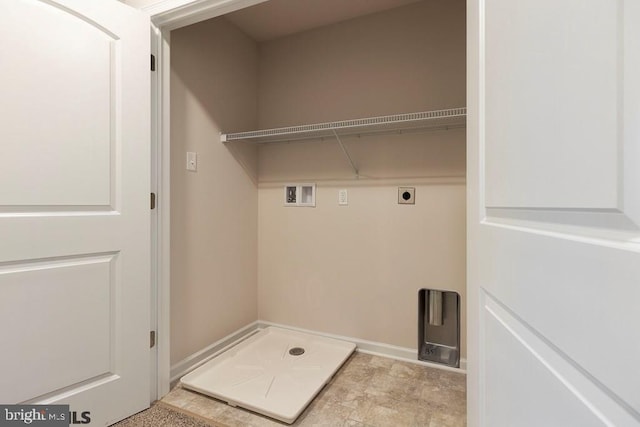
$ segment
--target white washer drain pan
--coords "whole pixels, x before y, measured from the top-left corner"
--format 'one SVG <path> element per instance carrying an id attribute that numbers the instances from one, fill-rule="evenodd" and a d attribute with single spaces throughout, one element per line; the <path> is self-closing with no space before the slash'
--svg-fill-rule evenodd
<path id="1" fill-rule="evenodd" d="M 239 406 L 287 423 L 293 423 L 315 396 L 330 379 L 356 348 L 353 343 L 272 327 L 267 327 L 183 377 L 180 382 L 185 387 L 224 401 L 234 406 Z M 300 348 L 305 351 L 302 355 L 293 355 L 301 352 Z"/>

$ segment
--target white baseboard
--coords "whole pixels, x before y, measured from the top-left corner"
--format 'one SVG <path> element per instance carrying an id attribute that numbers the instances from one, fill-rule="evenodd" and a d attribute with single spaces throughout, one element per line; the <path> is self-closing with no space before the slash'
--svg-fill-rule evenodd
<path id="1" fill-rule="evenodd" d="M 435 363 L 421 361 L 417 359 L 418 350 L 414 349 L 396 346 L 384 343 L 369 341 L 357 338 L 331 334 L 265 321 L 258 321 L 258 327 L 261 329 L 270 326 L 297 331 L 355 343 L 359 352 L 417 364 L 430 367 L 454 372 L 466 374 L 466 359 L 461 359 L 460 364 L 461 368 L 454 368 Z"/>
<path id="2" fill-rule="evenodd" d="M 230 334 L 201 350 L 180 361 L 171 367 L 171 387 L 185 374 L 205 363 L 209 360 L 251 336 L 259 330 L 271 326 L 355 343 L 359 352 L 389 358 L 453 372 L 466 374 L 466 359 L 461 359 L 460 368 L 453 368 L 439 364 L 421 361 L 417 359 L 417 350 L 383 343 L 364 340 L 356 338 L 331 334 L 264 321 L 258 320 Z"/>

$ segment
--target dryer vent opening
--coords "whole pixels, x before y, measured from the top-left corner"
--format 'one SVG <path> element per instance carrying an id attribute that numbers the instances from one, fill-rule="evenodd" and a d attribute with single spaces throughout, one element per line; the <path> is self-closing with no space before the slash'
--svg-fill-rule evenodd
<path id="1" fill-rule="evenodd" d="M 453 367 L 459 367 L 460 359 L 460 298 L 458 293 L 451 291 L 446 291 L 434 289 L 421 289 L 419 293 L 418 340 L 418 359 L 420 360 L 444 364 Z"/>

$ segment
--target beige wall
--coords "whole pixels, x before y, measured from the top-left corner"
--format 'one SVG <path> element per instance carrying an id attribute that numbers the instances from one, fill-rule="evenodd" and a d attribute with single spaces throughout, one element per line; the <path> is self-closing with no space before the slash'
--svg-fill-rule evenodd
<path id="1" fill-rule="evenodd" d="M 346 185 L 342 183 L 325 184 L 317 188 L 317 208 L 282 208 L 283 192 L 281 186 L 260 188 L 259 247 L 259 315 L 262 320 L 412 348 L 417 346 L 417 325 L 418 289 L 431 288 L 455 290 L 464 295 L 465 279 L 465 226 L 465 186 L 436 184 L 424 179 L 408 182 L 416 188 L 416 206 L 397 205 L 397 185 L 377 184 Z M 337 206 L 337 193 L 339 188 L 349 188 L 349 206 Z"/>
<path id="2" fill-rule="evenodd" d="M 463 297 L 464 311 L 465 267 L 465 131 L 457 130 L 344 139 L 363 177 L 357 181 L 335 141 L 266 145 L 259 149 L 259 317 L 263 320 L 411 348 L 417 348 L 417 293 L 422 287 L 457 290 Z M 265 43 L 260 46 L 259 127 L 267 127 L 465 106 L 465 2 L 439 0 L 423 2 Z M 318 182 L 317 208 L 283 208 L 283 184 L 297 182 Z M 416 186 L 416 205 L 397 205 L 397 186 Z M 349 190 L 349 206 L 337 205 L 337 192 L 341 187 Z"/>
<path id="3" fill-rule="evenodd" d="M 253 128 L 256 124 L 257 59 L 258 53 L 256 44 L 224 19 L 217 19 L 194 25 L 172 32 L 171 71 L 171 363 L 175 364 L 187 356 L 206 347 L 224 336 L 257 319 L 257 225 L 256 148 L 251 146 L 220 144 L 219 131 L 234 131 Z M 198 155 L 198 172 L 185 171 L 186 151 L 196 151 Z"/>
<path id="4" fill-rule="evenodd" d="M 466 60 L 465 55 L 465 2 L 461 0 L 429 0 L 260 44 L 259 127 L 271 127 L 447 108 L 465 106 L 465 81 Z"/>
<path id="5" fill-rule="evenodd" d="M 217 133 L 265 127 L 463 106 L 465 102 L 465 9 L 463 0 L 433 0 L 257 45 L 222 18 L 172 32 L 172 227 L 171 362 L 175 363 L 237 329 L 257 319 L 412 348 L 417 344 L 417 291 L 424 287 L 458 290 L 465 297 L 465 134 L 464 129 L 344 139 L 363 175 L 357 181 L 334 141 L 268 145 L 259 147 L 220 144 Z M 283 208 L 283 183 L 308 180 L 318 183 L 317 208 Z M 397 186 L 416 186 L 416 206 L 397 205 Z M 185 151 L 198 151 L 200 168 L 196 174 L 185 170 Z M 337 190 L 349 189 L 349 206 L 337 206 Z"/>

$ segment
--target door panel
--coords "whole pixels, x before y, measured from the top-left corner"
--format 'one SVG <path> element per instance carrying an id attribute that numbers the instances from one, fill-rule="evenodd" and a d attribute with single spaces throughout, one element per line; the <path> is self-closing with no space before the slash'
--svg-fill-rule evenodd
<path id="1" fill-rule="evenodd" d="M 619 34 L 623 24 L 619 3 L 608 0 L 584 2 L 580 0 L 509 1 L 505 0 L 487 0 L 486 5 L 486 53 L 486 170 L 488 183 L 486 197 L 487 207 L 506 207 L 555 209 L 618 209 L 621 205 L 621 195 L 618 190 L 620 172 L 621 128 L 623 109 L 621 105 L 623 85 L 620 81 L 624 51 Z"/>
<path id="2" fill-rule="evenodd" d="M 483 277 L 492 277 L 484 288 L 517 314 L 530 327 L 552 342 L 564 356 L 572 360 L 601 381 L 614 393 L 635 407 L 640 409 L 640 397 L 637 392 L 637 383 L 629 381 L 629 374 L 634 371 L 640 352 L 640 342 L 633 335 L 634 325 L 640 324 L 640 317 L 636 307 L 639 299 L 640 258 L 637 252 L 623 248 L 609 247 L 609 242 L 583 239 L 575 240 L 567 235 L 540 235 L 537 230 L 514 227 L 502 228 L 488 218 L 487 225 L 495 228 L 483 236 L 490 242 L 486 249 L 491 255 L 484 258 Z"/>
<path id="3" fill-rule="evenodd" d="M 110 205 L 112 183 L 111 160 L 115 147 L 118 122 L 115 113 L 121 91 L 117 77 L 118 61 L 122 54 L 117 36 L 108 32 L 94 21 L 82 19 L 59 7 L 45 6 L 38 2 L 19 1 L 14 4 L 2 18 L 3 31 L 13 35 L 10 43 L 3 43 L 0 52 L 3 58 L 16 58 L 3 64 L 4 72 L 12 78 L 3 85 L 3 95 L 15 101 L 6 104 L 2 110 L 4 142 L 3 154 L 13 161 L 4 163 L 0 175 L 0 196 L 5 206 L 37 205 L 44 206 L 75 205 Z M 31 183 L 22 187 L 13 185 L 16 181 Z M 27 26 L 24 16 L 29 16 Z"/>
<path id="4" fill-rule="evenodd" d="M 470 392 L 480 397 L 470 399 L 469 424 L 494 427 L 520 425 L 576 426 L 591 425 L 640 425 L 640 397 L 636 391 L 640 378 L 640 339 L 635 331 L 640 319 L 637 302 L 640 298 L 640 174 L 640 85 L 640 6 L 634 1 L 589 0 L 535 1 L 489 0 L 469 3 L 470 31 L 476 28 L 470 44 L 470 110 L 476 114 L 469 127 L 469 195 L 469 291 L 475 301 L 469 317 L 477 322 L 477 339 L 473 339 L 470 366 Z"/>
<path id="5" fill-rule="evenodd" d="M 485 363 L 485 408 L 500 408 L 487 411 L 486 426 L 516 425 L 520 427 L 557 426 L 599 426 L 603 425 L 632 426 L 637 422 L 617 401 L 605 392 L 575 364 L 567 359 L 544 338 L 537 334 L 489 295 L 485 294 L 483 298 L 485 339 L 495 344 Z M 545 393 L 513 393 L 514 389 L 523 386 L 532 390 L 543 389 Z"/>
<path id="6" fill-rule="evenodd" d="M 9 329 L 5 339 L 21 351 L 6 353 L 3 361 L 13 368 L 1 380 L 4 386 L 0 388 L 0 401 L 24 401 L 43 394 L 112 373 L 112 337 L 115 332 L 111 302 L 115 293 L 117 259 L 114 254 L 96 256 L 48 260 L 6 265 L 0 268 L 4 300 L 11 303 L 3 304 L 0 313 L 0 323 L 18 325 L 22 327 Z M 35 323 L 30 320 L 46 314 L 46 323 Z M 83 351 L 79 352 L 74 343 L 82 343 Z M 38 378 L 38 381 L 24 381 L 25 378 Z M 60 345 L 62 340 L 71 345 Z M 42 359 L 46 351 L 46 361 Z"/>
<path id="7" fill-rule="evenodd" d="M 89 411 L 92 425 L 106 425 L 149 406 L 149 176 L 149 18 L 142 13 L 113 0 L 18 0 L 0 3 L 0 56 L 3 64 L 0 68 L 0 115 L 4 124 L 0 127 L 0 299 L 0 335 L 12 343 L 3 347 L 0 375 L 0 401 L 7 403 L 66 403 L 77 413 Z"/>

